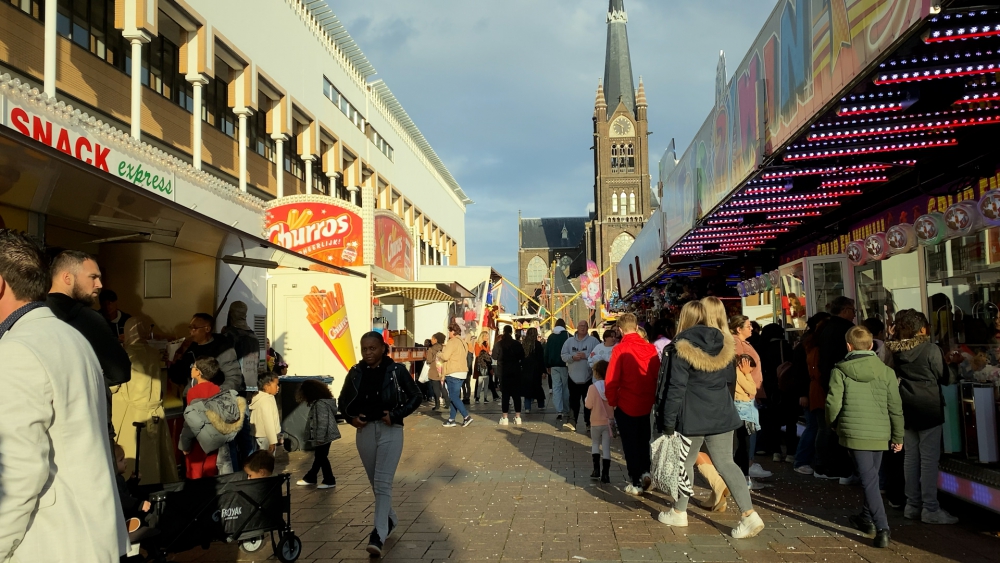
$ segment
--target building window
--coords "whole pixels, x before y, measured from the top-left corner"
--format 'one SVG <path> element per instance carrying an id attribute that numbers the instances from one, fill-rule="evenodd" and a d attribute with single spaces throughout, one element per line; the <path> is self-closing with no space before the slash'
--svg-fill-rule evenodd
<path id="1" fill-rule="evenodd" d="M 286 145 L 284 151 L 284 167 L 285 171 L 290 173 L 297 178 L 301 180 L 305 180 L 305 164 L 299 153 L 298 155 L 297 141 L 301 132 L 301 127 L 299 123 L 295 122 L 293 128 L 293 134 L 290 140 Z"/>
<path id="2" fill-rule="evenodd" d="M 44 0 L 6 0 L 6 1 L 38 21 L 44 21 Z"/>
<path id="3" fill-rule="evenodd" d="M 627 213 L 627 195 L 623 191 L 620 195 L 620 205 L 619 207 L 620 211 L 620 215 L 625 216 Z"/>
<path id="4" fill-rule="evenodd" d="M 130 53 L 129 44 L 114 27 L 115 0 L 58 0 L 57 27 L 56 32 L 126 73 L 130 72 Z M 25 4 L 24 0 L 17 2 L 21 7 Z"/>
<path id="5" fill-rule="evenodd" d="M 391 162 L 393 159 L 393 149 L 379 133 L 373 129 L 371 129 L 371 139 L 380 152 L 382 152 Z"/>
<path id="6" fill-rule="evenodd" d="M 611 147 L 611 173 L 634 173 L 635 167 L 634 144 L 630 143 L 624 143 L 622 144 L 613 144 Z"/>
<path id="7" fill-rule="evenodd" d="M 613 241 L 609 252 L 609 256 L 611 263 L 619 263 L 633 243 L 634 239 L 629 233 L 621 233 Z"/>
<path id="8" fill-rule="evenodd" d="M 336 88 L 328 78 L 324 77 L 323 82 L 323 91 L 325 96 L 332 102 L 356 125 L 362 132 L 366 132 L 366 122 L 362 115 L 356 109 Z"/>
<path id="9" fill-rule="evenodd" d="M 160 35 L 153 38 L 150 43 L 143 46 L 142 74 L 141 79 L 142 83 L 150 88 L 188 111 L 193 111 L 193 92 L 192 87 L 178 71 L 179 48 L 169 40 Z"/>
<path id="10" fill-rule="evenodd" d="M 230 137 L 235 138 L 237 120 L 228 105 L 228 82 L 221 77 L 213 76 L 204 88 L 204 104 L 202 110 L 202 117 L 205 122 Z"/>
<path id="11" fill-rule="evenodd" d="M 636 211 L 636 197 L 634 192 L 633 192 L 629 194 L 629 213 L 633 213 L 633 215 Z"/>
<path id="12" fill-rule="evenodd" d="M 527 283 L 531 284 L 540 283 L 545 279 L 547 272 L 546 262 L 540 256 L 534 256 L 529 262 L 526 269 L 527 279 Z"/>
<path id="13" fill-rule="evenodd" d="M 331 195 L 339 199 L 346 201 L 350 201 L 350 196 L 344 183 L 344 175 L 342 172 L 332 180 Z"/>
<path id="14" fill-rule="evenodd" d="M 618 213 L 618 194 L 613 192 L 611 199 L 612 213 Z"/>
<path id="15" fill-rule="evenodd" d="M 275 142 L 267 132 L 267 124 L 268 114 L 272 108 L 273 102 L 260 91 L 257 96 L 260 101 L 258 111 L 247 118 L 247 146 L 254 152 L 265 158 L 272 163 L 276 162 L 276 149 Z"/>

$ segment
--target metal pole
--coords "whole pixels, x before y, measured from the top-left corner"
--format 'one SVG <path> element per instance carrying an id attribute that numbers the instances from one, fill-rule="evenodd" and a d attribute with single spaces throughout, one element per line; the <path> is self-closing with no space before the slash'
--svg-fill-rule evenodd
<path id="1" fill-rule="evenodd" d="M 579 297 L 581 296 L 585 288 L 581 288 L 576 294 L 554 312 L 550 313 L 550 317 L 546 318 L 543 322 L 543 324 L 551 319 L 554 319 L 556 315 L 560 312 L 567 306 Z M 610 266 L 602 272 L 601 275 L 602 276 L 611 270 L 612 266 Z"/>

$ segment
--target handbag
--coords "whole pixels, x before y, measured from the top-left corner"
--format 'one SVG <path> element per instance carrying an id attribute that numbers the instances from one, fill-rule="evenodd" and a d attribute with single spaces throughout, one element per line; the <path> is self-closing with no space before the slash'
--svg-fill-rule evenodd
<path id="1" fill-rule="evenodd" d="M 418 382 L 423 383 L 429 383 L 429 366 L 426 361 L 422 367 L 422 368 L 418 378 Z"/>

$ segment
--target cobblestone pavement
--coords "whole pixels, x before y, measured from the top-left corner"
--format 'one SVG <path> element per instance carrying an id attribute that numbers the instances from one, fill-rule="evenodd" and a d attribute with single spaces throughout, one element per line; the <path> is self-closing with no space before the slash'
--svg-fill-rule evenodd
<path id="1" fill-rule="evenodd" d="M 739 517 L 734 502 L 726 513 L 709 513 L 691 504 L 688 528 L 668 528 L 654 518 L 670 504 L 668 496 L 655 491 L 640 498 L 624 495 L 624 467 L 618 439 L 613 447 L 612 485 L 599 486 L 588 477 L 592 469 L 589 435 L 559 431 L 552 410 L 525 416 L 523 426 L 498 427 L 499 409 L 493 405 L 471 407 L 476 422 L 466 428 L 442 428 L 442 416 L 423 407 L 406 421 L 405 447 L 395 481 L 394 504 L 401 521 L 386 545 L 384 561 L 558 561 L 773 562 L 782 561 L 960 563 L 1000 561 L 1000 517 L 954 500 L 944 505 L 964 519 L 959 526 L 931 526 L 903 519 L 901 511 L 889 509 L 893 534 L 890 549 L 874 549 L 868 540 L 848 527 L 847 516 L 860 510 L 861 489 L 794 473 L 790 464 L 758 460 L 774 473 L 767 489 L 754 493 L 754 504 L 768 526 L 756 539 L 733 540 L 728 533 Z M 343 437 L 330 451 L 338 487 L 324 491 L 300 487 L 293 489 L 293 527 L 304 542 L 301 563 L 369 560 L 365 548 L 372 527 L 373 497 L 355 448 L 353 427 L 341 425 Z M 208 552 L 200 549 L 174 556 L 177 561 L 222 562 L 271 560 L 269 546 L 254 554 L 244 554 L 233 545 L 214 545 Z M 297 480 L 312 461 L 309 454 L 295 453 L 278 461 Z M 700 482 L 695 496 L 703 498 L 709 493 Z"/>

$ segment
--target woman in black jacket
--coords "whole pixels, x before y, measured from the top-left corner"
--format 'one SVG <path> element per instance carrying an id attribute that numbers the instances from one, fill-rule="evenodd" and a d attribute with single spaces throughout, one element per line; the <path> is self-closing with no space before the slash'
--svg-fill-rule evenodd
<path id="1" fill-rule="evenodd" d="M 675 354 L 670 363 L 670 372 L 666 395 L 658 409 L 657 425 L 663 434 L 672 435 L 675 430 L 691 440 L 690 452 L 686 461 L 687 474 L 692 475 L 698 452 L 704 444 L 720 475 L 742 511 L 740 523 L 731 532 L 736 540 L 756 536 L 764 527 L 764 523 L 753 508 L 747 483 L 733 458 L 733 431 L 744 425 L 735 408 L 730 388 L 735 382 L 735 341 L 729 333 L 725 307 L 717 298 L 709 297 L 699 302 L 690 302 L 682 308 L 679 324 L 690 327 L 679 333 L 673 343 Z M 672 509 L 660 513 L 657 520 L 670 526 L 687 527 L 688 496 L 681 494 Z"/>
<path id="2" fill-rule="evenodd" d="M 356 444 L 375 496 L 374 528 L 371 534 L 367 551 L 374 556 L 380 556 L 384 542 L 399 521 L 392 507 L 392 483 L 403 449 L 403 419 L 414 411 L 421 403 L 421 394 L 407 369 L 391 359 L 381 334 L 369 331 L 360 339 L 363 360 L 349 370 L 338 401 L 341 412 L 356 429 Z"/>
<path id="3" fill-rule="evenodd" d="M 522 390 L 524 398 L 524 414 L 530 413 L 533 400 L 537 400 L 539 410 L 544 409 L 545 396 L 542 382 L 545 368 L 543 345 L 538 340 L 538 331 L 534 328 L 529 328 L 521 342 L 524 353 L 521 370 L 522 376 Z"/>

